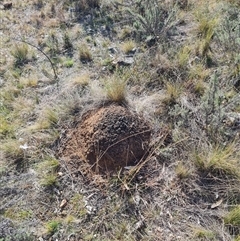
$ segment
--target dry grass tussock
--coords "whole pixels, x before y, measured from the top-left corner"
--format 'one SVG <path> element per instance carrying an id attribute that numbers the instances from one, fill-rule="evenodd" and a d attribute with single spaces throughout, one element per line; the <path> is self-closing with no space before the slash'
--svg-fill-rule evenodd
<path id="1" fill-rule="evenodd" d="M 240 240 L 240 173 L 239 169 L 240 127 L 240 83 L 239 4 L 237 0 L 185 1 L 130 1 L 90 1 L 78 0 L 58 2 L 54 0 L 46 1 L 38 0 L 21 2 L 13 0 L 11 9 L 0 9 L 2 40 L 0 44 L 0 157 L 0 240 L 19 240 L 23 241 L 40 240 L 139 240 L 153 241 L 158 240 L 173 241 L 177 240 L 212 241 L 216 240 L 233 241 Z M 152 128 L 151 141 L 145 155 L 133 166 L 122 167 L 113 173 L 97 174 L 90 167 L 88 161 L 71 154 L 66 161 L 58 152 L 72 136 L 72 131 L 88 111 L 111 104 L 121 105 L 147 121 Z M 79 140 L 71 139 L 76 146 Z"/>

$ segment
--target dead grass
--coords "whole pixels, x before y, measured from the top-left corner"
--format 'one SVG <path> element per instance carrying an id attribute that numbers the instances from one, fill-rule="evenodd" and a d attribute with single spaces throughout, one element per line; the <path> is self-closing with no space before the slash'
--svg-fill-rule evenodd
<path id="1" fill-rule="evenodd" d="M 79 48 L 79 55 L 80 61 L 84 62 L 83 63 L 92 61 L 93 59 L 92 54 L 88 46 L 86 45 L 88 44 L 82 44 Z"/>
<path id="2" fill-rule="evenodd" d="M 78 76 L 76 76 L 70 80 L 70 84 L 72 84 L 74 86 L 85 86 L 89 85 L 90 79 L 90 74 L 86 72 L 86 73 L 81 74 Z"/>
<path id="3" fill-rule="evenodd" d="M 119 103 L 121 104 L 126 102 L 126 81 L 122 80 L 118 77 L 112 76 L 114 77 L 109 78 L 104 81 L 104 92 L 106 93 L 107 101 Z"/>
<path id="4" fill-rule="evenodd" d="M 133 51 L 136 46 L 136 43 L 135 43 L 131 40 L 127 41 L 126 40 L 123 44 L 122 42 L 121 48 L 125 54 L 129 54 L 132 50 Z"/>
<path id="5" fill-rule="evenodd" d="M 230 146 L 222 147 L 214 147 L 207 152 L 197 153 L 195 159 L 195 163 L 198 169 L 202 172 L 209 173 L 213 175 L 222 176 L 226 176 L 225 175 L 239 179 L 240 175 L 240 171 L 236 168 L 239 164 L 238 156 L 236 152 L 238 148 L 233 144 L 228 145 Z"/>

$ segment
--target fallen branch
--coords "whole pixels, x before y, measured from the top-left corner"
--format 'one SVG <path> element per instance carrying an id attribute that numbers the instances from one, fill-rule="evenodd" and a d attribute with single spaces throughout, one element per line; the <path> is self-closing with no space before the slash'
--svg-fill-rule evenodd
<path id="1" fill-rule="evenodd" d="M 50 63 L 51 65 L 51 67 L 54 73 L 54 80 L 57 82 L 59 78 L 58 77 L 56 69 L 54 64 L 50 58 L 45 52 L 35 45 L 24 40 L 20 39 L 12 38 L 12 40 L 24 43 L 29 45 L 35 48 L 45 56 Z"/>

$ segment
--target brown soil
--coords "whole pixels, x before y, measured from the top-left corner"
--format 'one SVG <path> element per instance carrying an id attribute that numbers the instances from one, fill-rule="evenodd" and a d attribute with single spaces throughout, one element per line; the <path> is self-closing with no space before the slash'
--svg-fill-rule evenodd
<path id="1" fill-rule="evenodd" d="M 149 146 L 151 131 L 148 123 L 125 107 L 113 104 L 111 105 L 92 110 L 83 115 L 80 121 L 75 127 L 71 129 L 67 135 L 69 139 L 62 144 L 62 148 L 60 156 L 66 160 L 74 160 L 81 163 L 85 162 L 89 163 L 94 171 L 101 172 L 116 170 L 126 166 L 134 165 L 142 159 L 146 154 L 149 148 Z"/>

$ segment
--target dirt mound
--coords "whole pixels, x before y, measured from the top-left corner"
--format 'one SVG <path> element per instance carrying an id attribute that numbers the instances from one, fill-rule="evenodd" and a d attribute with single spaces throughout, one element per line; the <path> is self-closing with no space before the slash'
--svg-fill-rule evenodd
<path id="1" fill-rule="evenodd" d="M 135 113 L 133 113 L 125 107 L 117 105 L 111 105 L 103 107 L 88 112 L 82 117 L 80 121 L 68 134 L 68 139 L 64 144 L 61 153 L 61 157 L 68 159 L 83 160 L 91 165 L 94 171 L 110 171 L 118 169 L 125 166 L 135 165 L 145 155 L 148 150 L 149 146 L 151 131 L 148 123 L 141 118 Z"/>

